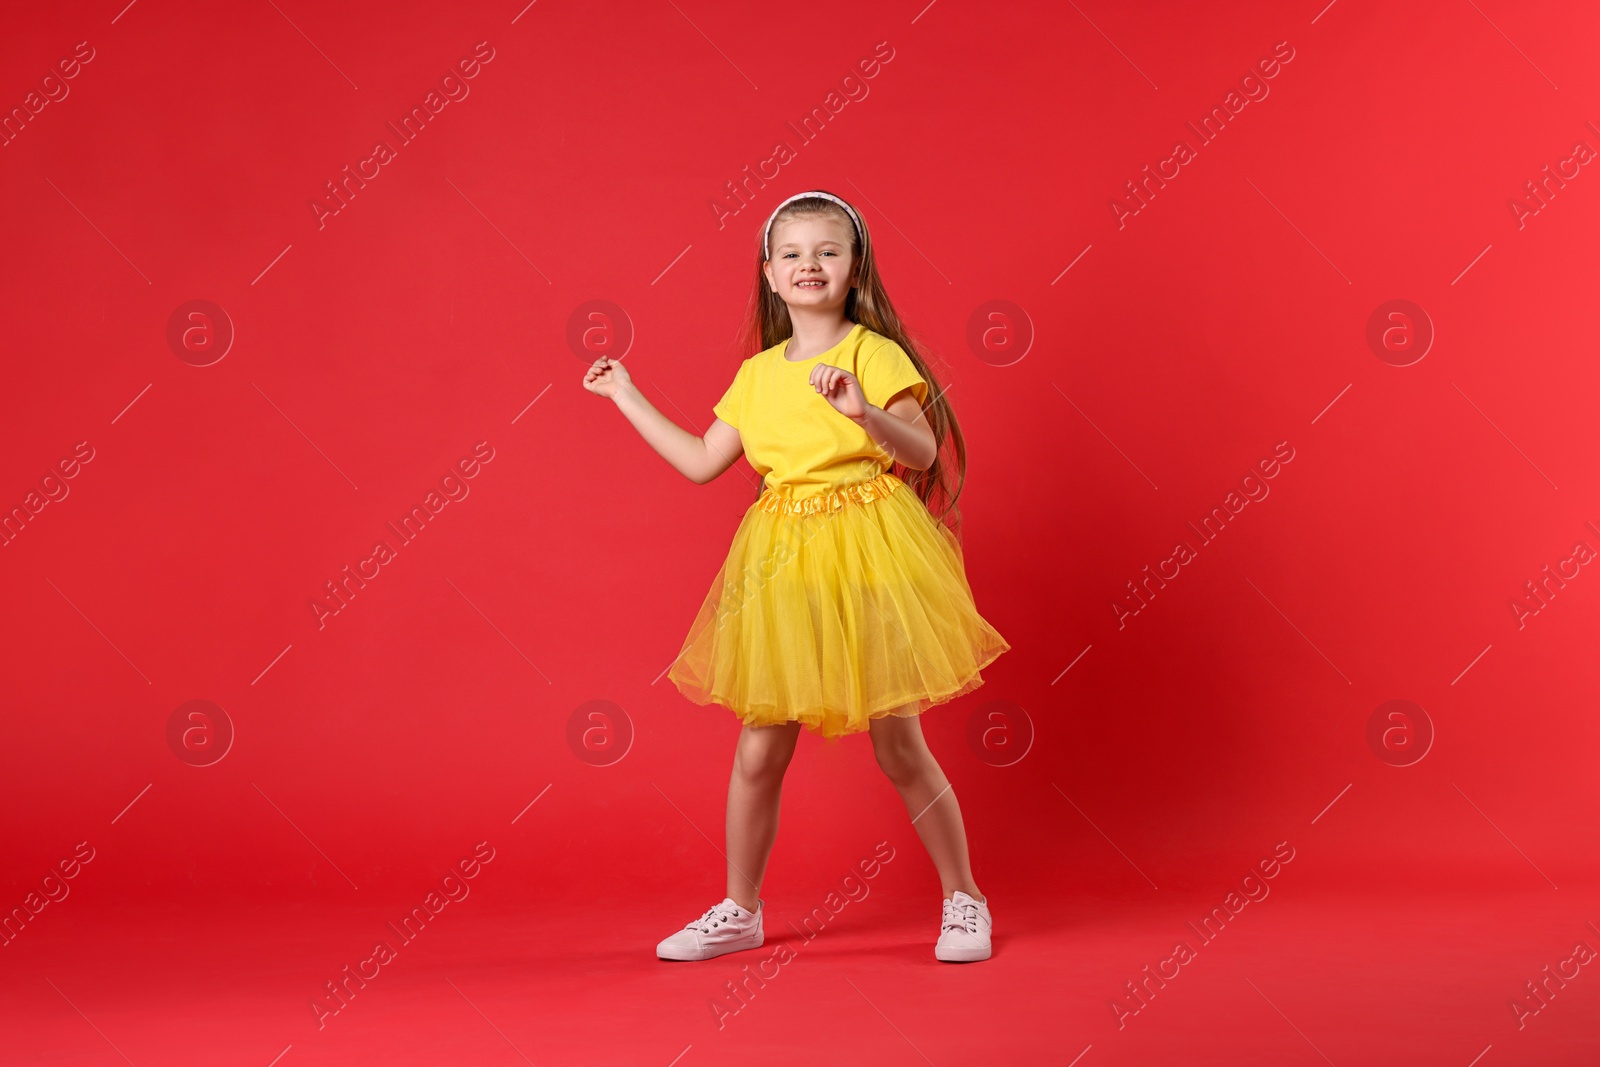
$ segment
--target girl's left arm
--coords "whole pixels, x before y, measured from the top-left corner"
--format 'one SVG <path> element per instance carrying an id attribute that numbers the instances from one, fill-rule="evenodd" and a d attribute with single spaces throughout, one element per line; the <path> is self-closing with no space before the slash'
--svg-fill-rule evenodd
<path id="1" fill-rule="evenodd" d="M 883 409 L 866 403 L 862 417 L 852 419 L 897 462 L 911 469 L 924 470 L 931 466 L 937 457 L 937 445 L 934 433 L 911 389 L 902 389 Z"/>

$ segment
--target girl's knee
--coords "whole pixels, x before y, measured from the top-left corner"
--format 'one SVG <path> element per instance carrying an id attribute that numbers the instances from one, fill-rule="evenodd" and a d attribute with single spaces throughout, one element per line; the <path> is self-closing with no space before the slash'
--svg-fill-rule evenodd
<path id="1" fill-rule="evenodd" d="M 930 756 L 918 722 L 914 717 L 888 717 L 873 721 L 870 729 L 876 760 L 886 776 L 896 783 L 911 780 L 925 771 L 930 761 Z"/>
<path id="2" fill-rule="evenodd" d="M 735 757 L 735 771 L 748 779 L 781 778 L 791 760 L 797 739 L 799 723 L 789 725 L 760 727 L 746 727 L 741 733 Z"/>

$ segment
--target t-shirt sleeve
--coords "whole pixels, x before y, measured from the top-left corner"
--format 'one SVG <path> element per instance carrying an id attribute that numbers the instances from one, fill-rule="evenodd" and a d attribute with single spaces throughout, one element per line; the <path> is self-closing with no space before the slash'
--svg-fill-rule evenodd
<path id="1" fill-rule="evenodd" d="M 894 341 L 886 339 L 875 348 L 864 353 L 857 376 L 868 403 L 882 408 L 902 390 L 910 386 L 919 404 L 927 403 L 928 387 L 926 381 L 918 371 L 903 347 Z"/>
<path id="2" fill-rule="evenodd" d="M 748 374 L 749 360 L 742 362 L 733 380 L 721 398 L 713 407 L 714 416 L 738 430 L 741 422 Z"/>

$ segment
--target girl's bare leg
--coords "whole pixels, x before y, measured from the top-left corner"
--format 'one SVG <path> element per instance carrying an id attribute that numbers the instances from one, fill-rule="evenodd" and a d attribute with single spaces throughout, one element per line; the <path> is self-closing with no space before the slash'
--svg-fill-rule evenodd
<path id="1" fill-rule="evenodd" d="M 727 895 L 750 912 L 758 909 L 760 888 L 778 829 L 782 780 L 798 741 L 800 722 L 769 726 L 744 726 L 739 736 L 729 787 L 726 818 L 727 870 Z"/>
<path id="2" fill-rule="evenodd" d="M 971 872 L 963 820 L 953 789 L 924 740 L 919 717 L 887 715 L 870 721 L 869 729 L 878 764 L 903 797 L 913 823 L 938 872 L 946 899 L 959 889 L 979 901 L 986 900 L 976 886 Z"/>

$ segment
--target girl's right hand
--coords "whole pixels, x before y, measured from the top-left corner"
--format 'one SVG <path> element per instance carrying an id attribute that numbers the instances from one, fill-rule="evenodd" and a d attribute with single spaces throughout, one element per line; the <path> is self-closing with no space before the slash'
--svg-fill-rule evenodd
<path id="1" fill-rule="evenodd" d="M 584 387 L 591 392 L 609 399 L 614 399 L 619 391 L 632 382 L 628 372 L 620 362 L 602 356 L 593 363 L 586 373 L 583 383 Z"/>

